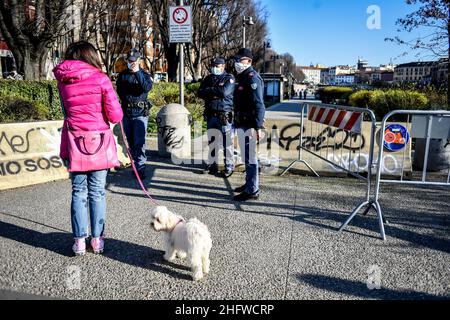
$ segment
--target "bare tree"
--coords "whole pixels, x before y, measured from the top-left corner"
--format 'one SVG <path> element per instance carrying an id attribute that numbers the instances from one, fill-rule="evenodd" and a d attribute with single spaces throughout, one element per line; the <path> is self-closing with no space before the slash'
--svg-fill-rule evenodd
<path id="1" fill-rule="evenodd" d="M 168 0 L 150 0 L 148 4 L 152 12 L 152 17 L 156 31 L 160 36 L 163 48 L 163 51 L 168 62 L 168 75 L 169 81 L 175 82 L 177 78 L 177 73 L 179 60 L 177 46 L 176 44 L 171 44 L 169 37 L 169 23 L 168 18 L 169 6 L 178 4 L 174 1 Z"/>
<path id="2" fill-rule="evenodd" d="M 292 72 L 292 74 L 295 80 L 295 83 L 302 83 L 306 79 L 306 75 L 304 73 L 301 68 L 301 66 L 295 66 L 295 67 Z"/>
<path id="3" fill-rule="evenodd" d="M 115 70 L 116 63 L 123 53 L 134 47 L 142 49 L 147 32 L 150 27 L 146 10 L 144 0 L 137 1 L 129 0 L 99 0 L 95 1 L 89 0 L 84 0 L 83 11 L 83 17 L 81 27 L 80 38 L 92 41 L 98 49 L 103 63 L 108 74 L 112 74 Z"/>
<path id="4" fill-rule="evenodd" d="M 193 42 L 185 46 L 185 53 L 186 65 L 193 79 L 197 80 L 203 76 L 210 60 L 216 56 L 230 57 L 242 46 L 243 16 L 252 16 L 255 22 L 253 27 L 247 29 L 247 36 L 249 47 L 255 52 L 255 62 L 258 63 L 262 58 L 262 44 L 267 34 L 267 12 L 254 0 L 244 0 L 240 1 L 230 0 L 192 0 L 184 2 L 192 6 L 193 36 Z M 159 33 L 169 66 L 169 79 L 175 82 L 179 62 L 176 45 L 169 43 L 169 34 L 167 13 L 169 5 L 176 4 L 176 1 L 152 0 L 150 4 L 155 22 L 155 31 Z"/>
<path id="5" fill-rule="evenodd" d="M 0 1 L 0 30 L 9 48 L 12 52 L 16 62 L 18 72 L 24 75 L 25 79 L 30 80 L 45 78 L 47 71 L 47 62 L 50 49 L 58 38 L 64 33 L 68 33 L 66 21 L 70 14 L 68 10 L 71 1 L 65 0 L 39 0 L 33 1 L 15 0 Z"/>
<path id="6" fill-rule="evenodd" d="M 404 18 L 398 19 L 397 24 L 399 27 L 398 32 L 402 31 L 411 32 L 416 29 L 423 28 L 429 30 L 429 33 L 411 40 L 404 40 L 397 36 L 394 38 L 387 38 L 384 40 L 407 46 L 409 49 L 418 50 L 424 50 L 430 52 L 435 57 L 448 57 L 449 35 L 450 28 L 449 21 L 449 0 L 406 0 L 407 4 L 412 5 L 421 4 L 422 6 L 417 10 L 409 14 Z"/>

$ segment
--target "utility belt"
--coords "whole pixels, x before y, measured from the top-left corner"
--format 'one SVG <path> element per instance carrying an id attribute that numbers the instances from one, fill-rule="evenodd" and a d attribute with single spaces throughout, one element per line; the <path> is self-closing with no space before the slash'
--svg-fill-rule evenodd
<path id="1" fill-rule="evenodd" d="M 233 121 L 233 116 L 234 118 L 233 112 L 217 111 L 209 111 L 207 115 L 209 117 L 207 118 L 215 117 L 219 118 L 222 125 L 226 126 L 227 125 L 231 124 Z"/>
<path id="2" fill-rule="evenodd" d="M 128 102 L 125 109 L 128 116 L 138 116 L 142 115 L 147 117 L 152 107 L 152 106 L 151 102 L 147 100 L 143 101 L 133 102 Z"/>

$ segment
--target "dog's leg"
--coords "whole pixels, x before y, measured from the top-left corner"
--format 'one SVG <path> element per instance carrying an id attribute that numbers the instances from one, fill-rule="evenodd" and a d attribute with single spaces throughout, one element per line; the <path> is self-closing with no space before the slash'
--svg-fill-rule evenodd
<path id="1" fill-rule="evenodd" d="M 202 261 L 203 271 L 204 274 L 209 274 L 210 270 L 210 261 L 209 257 L 205 255 L 205 256 L 202 257 Z"/>
<path id="2" fill-rule="evenodd" d="M 202 261 L 203 271 L 205 274 L 209 274 L 210 270 L 210 258 L 209 260 L 210 252 L 212 247 L 210 243 L 209 245 L 207 245 L 205 249 L 202 257 Z"/>
<path id="3" fill-rule="evenodd" d="M 189 258 L 189 260 L 193 273 L 193 277 L 194 281 L 199 281 L 203 279 L 203 272 L 202 263 L 202 259 L 200 255 L 194 255 L 196 256 L 191 255 Z"/>
<path id="4" fill-rule="evenodd" d="M 167 249 L 164 256 L 164 259 L 169 262 L 173 262 L 174 261 L 176 256 L 176 252 L 173 247 L 171 247 Z"/>

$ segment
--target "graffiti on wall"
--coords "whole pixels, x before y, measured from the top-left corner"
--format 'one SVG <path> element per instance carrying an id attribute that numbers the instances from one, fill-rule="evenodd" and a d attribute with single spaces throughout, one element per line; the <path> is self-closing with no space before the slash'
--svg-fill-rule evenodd
<path id="1" fill-rule="evenodd" d="M 184 143 L 184 136 L 178 134 L 177 129 L 178 128 L 162 123 L 164 122 L 162 118 L 158 116 L 156 120 L 157 124 L 158 132 L 159 135 L 162 139 L 167 148 L 174 150 L 175 149 L 180 149 L 183 147 Z"/>
<path id="2" fill-rule="evenodd" d="M 361 134 L 352 133 L 344 130 L 330 127 L 324 129 L 315 135 L 308 132 L 305 127 L 303 129 L 302 146 L 313 151 L 318 151 L 326 149 L 341 150 L 341 149 L 355 151 L 359 150 L 364 148 L 366 144 L 365 137 Z M 300 135 L 300 124 L 292 124 L 283 128 L 280 133 L 279 145 L 287 151 L 291 150 L 293 144 L 299 143 Z M 293 136 L 292 132 L 299 132 Z M 278 129 L 275 125 L 272 129 Z M 298 144 L 296 150 L 300 148 Z"/>
<path id="3" fill-rule="evenodd" d="M 173 127 L 169 126 L 161 126 L 163 127 L 158 127 L 158 131 L 160 135 L 163 139 L 164 143 L 168 148 L 175 149 L 181 149 L 183 146 L 184 142 L 184 138 L 183 136 L 179 137 L 177 136 L 176 131 L 177 129 Z"/>
<path id="4" fill-rule="evenodd" d="M 22 133 L 12 132 L 9 130 L 4 130 L 0 131 L 0 176 L 17 175 L 24 173 L 31 173 L 41 171 L 46 171 L 52 169 L 58 169 L 64 166 L 62 159 L 58 157 L 61 137 L 61 129 L 55 129 L 51 130 L 45 127 L 37 127 L 31 128 Z"/>
<path id="5" fill-rule="evenodd" d="M 342 172 L 345 170 L 356 173 L 362 173 L 368 171 L 370 163 L 369 155 L 370 141 L 370 132 L 371 128 L 370 123 L 365 125 L 361 133 L 353 133 L 342 129 L 320 125 L 309 122 L 303 127 L 301 147 L 328 160 L 328 162 L 322 160 L 307 152 L 303 153 L 302 159 L 307 161 L 312 167 L 319 171 L 332 172 Z M 282 151 L 281 156 L 285 159 L 293 159 L 299 156 L 297 151 L 300 149 L 300 130 L 301 126 L 299 123 L 285 122 L 283 123 L 279 121 L 271 124 L 273 130 L 278 130 L 279 134 L 279 145 Z M 409 154 L 405 159 L 403 153 L 400 155 L 394 153 L 384 154 L 381 165 L 383 174 L 389 174 L 396 175 L 411 168 L 411 159 Z M 379 151 L 375 145 L 375 154 Z M 271 143 L 270 138 L 268 143 Z"/>
<path id="6" fill-rule="evenodd" d="M 331 154 L 326 158 L 331 162 L 332 162 L 346 170 L 357 173 L 363 172 L 367 172 L 369 168 L 369 155 L 363 153 L 361 154 L 357 154 L 353 156 L 348 154 L 340 155 Z M 390 154 L 383 155 L 382 164 L 382 172 L 386 174 L 397 174 L 402 167 L 402 161 L 399 161 L 394 155 Z M 340 168 L 329 163 L 328 163 L 329 167 L 337 172 L 343 171 Z"/>

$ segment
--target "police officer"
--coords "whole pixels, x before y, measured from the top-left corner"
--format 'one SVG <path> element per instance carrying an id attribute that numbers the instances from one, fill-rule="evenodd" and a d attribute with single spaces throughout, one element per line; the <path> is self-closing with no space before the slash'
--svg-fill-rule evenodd
<path id="1" fill-rule="evenodd" d="M 235 126 L 238 132 L 239 141 L 241 153 L 244 157 L 246 170 L 246 184 L 234 190 L 240 194 L 234 197 L 234 201 L 245 201 L 253 199 L 258 199 L 260 194 L 259 183 L 259 169 L 257 153 L 257 143 L 264 128 L 265 116 L 265 107 L 263 95 L 264 85 L 262 78 L 254 69 L 252 66 L 253 55 L 250 49 L 242 48 L 235 57 L 235 68 L 237 75 L 236 81 L 237 81 L 234 98 L 235 110 Z"/>
<path id="2" fill-rule="evenodd" d="M 141 179 L 145 179 L 145 165 L 147 160 L 146 153 L 146 140 L 149 112 L 151 108 L 151 104 L 148 100 L 148 94 L 152 88 L 153 82 L 151 76 L 140 67 L 141 54 L 137 49 L 132 49 L 127 56 L 127 69 L 119 74 L 117 81 L 117 91 L 121 101 L 124 112 L 124 116 L 123 121 L 125 133 L 130 146 L 130 151 L 139 175 Z"/>
<path id="3" fill-rule="evenodd" d="M 219 147 L 223 147 L 225 168 L 223 175 L 228 178 L 234 173 L 234 161 L 233 128 L 232 124 L 233 120 L 233 98 L 235 86 L 235 80 L 233 76 L 225 71 L 225 58 L 218 57 L 212 60 L 211 67 L 211 74 L 206 77 L 202 82 L 199 91 L 199 97 L 205 101 L 205 108 L 204 117 L 207 123 L 209 146 L 208 165 L 205 171 L 214 174 L 218 172 L 217 158 Z"/>

